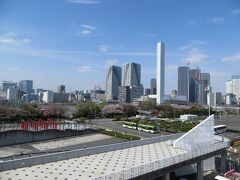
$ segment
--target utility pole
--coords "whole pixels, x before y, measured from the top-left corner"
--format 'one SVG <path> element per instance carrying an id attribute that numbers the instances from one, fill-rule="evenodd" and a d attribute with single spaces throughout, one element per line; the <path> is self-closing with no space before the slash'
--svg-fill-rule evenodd
<path id="1" fill-rule="evenodd" d="M 211 88 L 209 84 L 208 88 L 209 86 L 209 117 L 211 114 Z"/>

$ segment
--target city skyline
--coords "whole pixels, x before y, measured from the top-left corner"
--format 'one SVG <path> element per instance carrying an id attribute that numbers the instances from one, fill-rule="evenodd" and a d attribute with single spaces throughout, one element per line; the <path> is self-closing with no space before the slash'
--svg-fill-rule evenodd
<path id="1" fill-rule="evenodd" d="M 240 14 L 238 1 L 203 1 L 199 2 L 185 1 L 181 2 L 171 1 L 166 2 L 152 1 L 130 2 L 126 1 L 116 2 L 106 0 L 92 1 L 97 3 L 86 3 L 86 1 L 45 1 L 33 2 L 29 1 L 15 2 L 10 0 L 1 2 L 0 10 L 2 18 L 0 24 L 0 55 L 1 61 L 0 74 L 1 80 L 19 81 L 23 79 L 34 79 L 34 88 L 40 88 L 56 90 L 58 84 L 65 84 L 67 91 L 81 89 L 93 89 L 96 84 L 105 87 L 105 70 L 108 65 L 114 65 L 121 66 L 129 61 L 133 61 L 142 65 L 142 84 L 148 89 L 150 79 L 156 77 L 156 43 L 163 40 L 166 45 L 166 71 L 165 91 L 168 95 L 172 89 L 177 89 L 177 66 L 185 66 L 189 62 L 192 69 L 199 65 L 203 72 L 209 72 L 211 76 L 211 83 L 213 90 L 225 93 L 225 82 L 230 79 L 231 75 L 239 74 L 238 68 L 240 57 L 239 42 L 240 38 L 238 30 Z M 159 6 L 165 7 L 159 12 Z M 44 7 L 44 12 L 40 10 Z"/>

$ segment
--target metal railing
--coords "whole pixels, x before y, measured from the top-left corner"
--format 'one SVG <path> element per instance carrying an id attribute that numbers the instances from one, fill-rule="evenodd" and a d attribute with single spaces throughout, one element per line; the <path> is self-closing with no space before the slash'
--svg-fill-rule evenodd
<path id="1" fill-rule="evenodd" d="M 177 164 L 181 162 L 196 158 L 196 157 L 204 155 L 221 149 L 227 148 L 229 146 L 229 142 L 226 138 L 225 140 L 227 141 L 218 141 L 211 145 L 202 147 L 200 146 L 198 150 L 190 151 L 187 152 L 179 155 L 172 156 L 168 158 L 163 158 L 163 159 L 152 162 L 142 165 L 128 169 L 117 172 L 112 173 L 101 177 L 93 178 L 96 180 L 106 180 L 129 179 L 143 175 L 169 166 Z"/>
<path id="2" fill-rule="evenodd" d="M 33 126 L 30 125 L 26 127 L 23 127 L 21 123 L 0 123 L 0 132 L 3 132 L 15 130 L 35 131 L 39 131 L 48 130 L 52 129 L 65 131 L 67 129 L 75 130 L 92 129 L 97 129 L 97 125 L 93 124 L 79 123 L 69 123 L 64 122 L 62 123 L 56 123 L 56 126 L 38 126 L 37 128 Z"/>

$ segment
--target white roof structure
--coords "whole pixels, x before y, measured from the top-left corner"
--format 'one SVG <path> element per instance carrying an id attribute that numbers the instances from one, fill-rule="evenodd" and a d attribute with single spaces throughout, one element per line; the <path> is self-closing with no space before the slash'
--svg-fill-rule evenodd
<path id="1" fill-rule="evenodd" d="M 214 117 L 211 116 L 187 133 L 175 141 L 171 140 L 146 144 L 104 152 L 75 158 L 27 167 L 4 171 L 0 172 L 0 180 L 11 179 L 18 179 L 16 180 L 25 179 L 65 179 L 63 180 L 72 179 L 116 179 L 129 179 L 176 164 L 214 151 L 228 147 L 229 142 L 221 139 L 213 134 L 213 123 Z M 197 146 L 198 142 L 205 145 L 203 146 Z"/>

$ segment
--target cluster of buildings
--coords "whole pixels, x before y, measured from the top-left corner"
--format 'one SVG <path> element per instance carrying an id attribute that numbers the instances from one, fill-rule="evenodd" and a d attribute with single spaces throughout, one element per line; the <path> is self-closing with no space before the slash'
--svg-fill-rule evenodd
<path id="1" fill-rule="evenodd" d="M 188 102 L 193 103 L 195 103 L 203 105 L 213 105 L 218 106 L 222 105 L 223 101 L 222 94 L 221 92 L 217 92 L 215 93 L 211 91 L 210 80 L 210 73 L 203 73 L 199 67 L 192 69 L 191 70 L 189 66 L 182 66 L 178 67 L 178 95 L 184 96 Z"/>
<path id="2" fill-rule="evenodd" d="M 133 102 L 134 97 L 135 98 L 140 98 L 143 94 L 144 96 L 144 89 L 142 84 L 141 83 L 141 65 L 133 62 L 129 62 L 131 63 L 124 64 L 122 68 L 118 66 L 111 66 L 107 68 L 106 77 L 106 101 L 117 102 L 129 103 Z"/>
<path id="3" fill-rule="evenodd" d="M 117 66 L 111 66 L 107 68 L 106 75 L 106 101 L 111 102 L 127 103 L 131 103 L 148 100 L 150 98 L 156 99 L 157 103 L 159 104 L 164 102 L 164 84 L 165 76 L 164 78 L 165 72 L 165 44 L 160 41 L 157 45 L 157 78 L 152 78 L 150 81 L 150 88 L 144 88 L 141 82 L 141 65 L 134 62 L 132 62 L 125 64 L 121 67 Z"/>
<path id="4" fill-rule="evenodd" d="M 19 103 L 28 103 L 32 102 L 39 103 L 45 103 L 66 102 L 72 102 L 79 101 L 84 100 L 82 101 L 99 100 L 104 101 L 105 99 L 105 91 L 100 89 L 97 89 L 89 91 L 76 91 L 68 93 L 66 92 L 65 87 L 64 85 L 60 85 L 56 93 L 51 90 L 37 89 L 33 90 L 33 80 L 21 80 L 20 82 L 4 81 L 3 80 L 0 89 L 0 105 L 8 104 L 13 106 Z"/>
<path id="5" fill-rule="evenodd" d="M 159 104 L 166 102 L 183 104 L 194 103 L 205 105 L 220 106 L 224 104 L 231 105 L 239 104 L 240 100 L 240 75 L 234 75 L 226 84 L 226 95 L 223 96 L 221 92 L 212 92 L 210 84 L 210 73 L 202 72 L 199 67 L 192 69 L 187 65 L 178 67 L 178 81 L 177 90 L 173 90 L 170 95 L 165 95 L 165 44 L 162 42 L 158 42 L 157 47 L 156 78 L 152 78 L 150 81 L 150 88 L 144 88 L 141 82 L 141 65 L 134 62 L 130 62 L 121 66 L 123 67 L 113 65 L 107 68 L 106 73 L 106 89 L 103 91 L 100 87 L 90 91 L 86 90 L 70 92 L 66 92 L 64 84 L 59 86 L 57 92 L 54 92 L 50 90 L 39 89 L 33 90 L 33 80 L 23 80 L 18 83 L 9 81 L 3 81 L 0 90 L 0 103 L 6 102 L 14 105 L 19 102 L 29 103 L 30 102 L 48 103 L 61 102 L 94 101 L 106 101 L 110 103 L 137 103 L 151 99 L 155 100 Z"/>
<path id="6" fill-rule="evenodd" d="M 178 95 L 185 96 L 187 100 L 188 101 L 194 103 L 205 105 L 218 106 L 225 105 L 229 106 L 234 105 L 239 105 L 240 103 L 240 75 L 233 75 L 231 79 L 232 80 L 227 81 L 226 84 L 226 94 L 224 95 L 220 92 L 213 92 L 211 91 L 210 80 L 210 74 L 208 73 L 202 73 L 199 67 L 191 70 L 189 66 L 180 66 L 178 69 Z"/>

